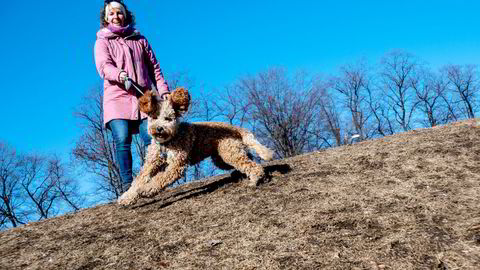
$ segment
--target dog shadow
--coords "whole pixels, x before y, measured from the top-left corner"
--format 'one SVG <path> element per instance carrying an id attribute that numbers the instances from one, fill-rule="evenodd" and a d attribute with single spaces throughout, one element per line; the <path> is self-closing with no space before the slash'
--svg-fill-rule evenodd
<path id="1" fill-rule="evenodd" d="M 206 194 L 211 193 L 229 184 L 237 183 L 246 177 L 246 175 L 236 170 L 218 180 L 212 181 L 200 186 L 176 192 L 164 198 L 158 198 L 148 199 L 148 202 L 140 202 L 128 208 L 133 209 L 140 208 L 159 203 L 157 208 L 163 208 L 167 207 L 176 202 L 192 198 Z M 266 175 L 265 183 L 270 181 L 274 172 L 277 172 L 281 174 L 285 174 L 291 171 L 291 167 L 287 164 L 276 164 L 274 165 L 268 165 L 264 167 Z"/>

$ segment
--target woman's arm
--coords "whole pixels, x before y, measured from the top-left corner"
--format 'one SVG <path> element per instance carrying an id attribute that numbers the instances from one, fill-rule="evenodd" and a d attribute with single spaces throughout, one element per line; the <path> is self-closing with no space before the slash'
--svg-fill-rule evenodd
<path id="1" fill-rule="evenodd" d="M 145 44 L 144 45 L 146 55 L 149 61 L 148 62 L 150 63 L 146 63 L 153 72 L 154 73 L 157 89 L 160 95 L 161 96 L 169 92 L 168 86 L 165 80 L 162 72 L 160 68 L 160 65 L 156 58 L 152 48 L 146 39 L 144 39 Z"/>
<path id="2" fill-rule="evenodd" d="M 98 72 L 102 79 L 106 79 L 107 80 L 120 82 L 119 76 L 122 71 L 121 69 L 117 68 L 110 54 L 107 44 L 106 40 L 97 39 L 95 43 L 94 50 L 94 54 L 96 66 Z"/>

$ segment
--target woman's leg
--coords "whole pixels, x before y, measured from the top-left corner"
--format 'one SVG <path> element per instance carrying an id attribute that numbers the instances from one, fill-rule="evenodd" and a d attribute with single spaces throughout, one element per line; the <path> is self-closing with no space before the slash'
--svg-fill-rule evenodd
<path id="1" fill-rule="evenodd" d="M 131 128 L 129 128 L 129 121 L 122 119 L 115 119 L 109 122 L 109 126 L 112 132 L 115 148 L 116 160 L 119 167 L 121 180 L 122 180 L 122 192 L 126 191 L 129 187 L 133 181 L 132 172 L 132 156 L 131 149 L 132 135 Z"/>
<path id="2" fill-rule="evenodd" d="M 139 134 L 142 139 L 143 142 L 145 147 L 145 152 L 146 154 L 146 150 L 151 143 L 152 138 L 148 133 L 148 129 L 147 131 L 148 125 L 148 118 L 144 118 L 146 119 L 141 120 L 139 128 Z"/>

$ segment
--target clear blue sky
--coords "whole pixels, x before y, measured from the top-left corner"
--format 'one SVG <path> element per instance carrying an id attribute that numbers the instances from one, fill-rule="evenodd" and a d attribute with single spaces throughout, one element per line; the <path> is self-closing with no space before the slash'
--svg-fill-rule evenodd
<path id="1" fill-rule="evenodd" d="M 246 74 L 254 74 L 269 67 L 281 65 L 293 70 L 304 68 L 312 72 L 334 73 L 339 66 L 365 57 L 370 62 L 376 62 L 381 55 L 393 49 L 403 49 L 436 66 L 450 63 L 459 64 L 480 64 L 480 0 L 434 1 L 370 1 L 366 0 L 348 1 L 281 1 L 210 1 L 180 1 L 125 0 L 137 19 L 137 27 L 150 41 L 165 73 L 186 69 L 198 84 L 204 83 L 207 89 L 219 88 Z M 0 138 L 21 152 L 58 153 L 69 153 L 80 133 L 72 113 L 88 90 L 99 85 L 100 79 L 94 66 L 93 49 L 96 33 L 99 28 L 99 11 L 104 1 L 99 0 L 77 1 L 10 1 L 2 2 L 1 16 L 4 22 L 0 38 L 2 103 L 0 110 L 2 131 Z"/>

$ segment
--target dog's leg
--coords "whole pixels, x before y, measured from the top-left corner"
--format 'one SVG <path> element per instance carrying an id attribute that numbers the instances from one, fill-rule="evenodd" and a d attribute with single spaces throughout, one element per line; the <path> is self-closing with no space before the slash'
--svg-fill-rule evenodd
<path id="1" fill-rule="evenodd" d="M 188 165 L 188 156 L 186 152 L 181 151 L 179 152 L 175 152 L 170 155 L 167 160 L 167 164 L 166 170 L 157 174 L 147 183 L 145 185 L 139 186 L 138 191 L 139 195 L 145 197 L 151 197 L 157 194 L 170 184 L 182 177 Z"/>
<path id="2" fill-rule="evenodd" d="M 245 145 L 240 141 L 232 138 L 230 139 L 225 139 L 220 142 L 218 146 L 218 155 L 222 158 L 224 162 L 234 167 L 234 168 L 247 175 L 249 179 L 249 186 L 255 187 L 260 180 L 264 178 L 265 174 L 263 167 L 248 158 Z"/>
<path id="3" fill-rule="evenodd" d="M 161 156 L 160 150 L 158 146 L 153 144 L 148 147 L 147 155 L 146 158 L 145 163 L 140 172 L 135 179 L 128 191 L 123 194 L 117 201 L 119 204 L 126 205 L 132 204 L 138 199 L 140 195 L 138 191 L 139 187 L 144 186 L 150 181 L 154 174 L 158 173 L 162 168 L 166 166 L 166 159 Z"/>
<path id="4" fill-rule="evenodd" d="M 219 155 L 215 154 L 211 156 L 212 161 L 217 168 L 224 170 L 230 170 L 235 168 L 226 163 L 225 162 Z"/>

